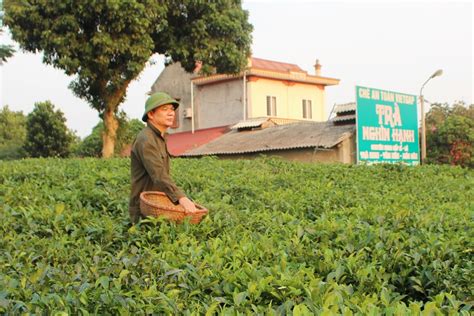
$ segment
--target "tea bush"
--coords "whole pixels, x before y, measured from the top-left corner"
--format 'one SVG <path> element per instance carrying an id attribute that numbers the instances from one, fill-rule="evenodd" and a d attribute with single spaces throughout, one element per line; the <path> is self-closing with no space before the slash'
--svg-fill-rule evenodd
<path id="1" fill-rule="evenodd" d="M 473 238 L 473 169 L 443 166 L 406 167 L 398 165 L 359 166 L 293 163 L 275 159 L 236 160 L 200 159 L 177 159 L 173 161 L 173 177 L 186 193 L 212 211 L 199 225 L 178 225 L 159 219 L 147 219 L 134 226 L 128 222 L 129 159 L 34 159 L 1 163 L 0 168 L 0 232 L 0 314 L 70 314 L 74 315 L 105 314 L 135 315 L 146 314 L 221 314 L 310 315 L 317 314 L 404 315 L 471 314 L 474 299 Z"/>

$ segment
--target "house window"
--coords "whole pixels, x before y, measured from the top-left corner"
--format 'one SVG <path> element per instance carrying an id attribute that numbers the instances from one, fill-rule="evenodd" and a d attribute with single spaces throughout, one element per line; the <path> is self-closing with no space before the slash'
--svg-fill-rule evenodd
<path id="1" fill-rule="evenodd" d="M 276 97 L 274 96 L 267 96 L 267 116 L 277 116 L 276 99 Z"/>
<path id="2" fill-rule="evenodd" d="M 312 119 L 312 104 L 311 100 L 307 100 L 303 99 L 302 101 L 303 113 L 303 118 L 308 119 Z"/>

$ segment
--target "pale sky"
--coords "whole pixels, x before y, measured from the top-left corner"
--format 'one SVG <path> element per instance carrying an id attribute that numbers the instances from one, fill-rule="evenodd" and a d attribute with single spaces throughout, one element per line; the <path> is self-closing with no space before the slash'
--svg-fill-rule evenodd
<path id="1" fill-rule="evenodd" d="M 243 7 L 250 13 L 250 23 L 254 26 L 252 52 L 254 57 L 296 64 L 313 75 L 315 59 L 319 59 L 322 66 L 322 75 L 342 80 L 339 85 L 326 87 L 326 112 L 328 116 L 334 103 L 355 102 L 355 85 L 418 95 L 423 83 L 438 69 L 442 69 L 444 74 L 431 80 L 424 88 L 423 93 L 428 102 L 452 103 L 459 101 L 473 104 L 473 5 L 471 1 L 393 1 L 362 2 L 358 1 L 331 2 L 286 0 L 276 1 L 244 1 Z M 0 107 L 8 104 L 10 109 L 27 114 L 32 110 L 35 102 L 49 100 L 66 115 L 68 127 L 76 131 L 79 136 L 86 137 L 99 120 L 97 113 L 84 101 L 75 97 L 67 86 L 73 79 L 65 75 L 61 70 L 42 64 L 40 55 L 18 52 L 0 67 Z M 158 55 L 153 57 L 155 64 L 147 67 L 138 79 L 131 83 L 128 89 L 127 100 L 120 107 L 132 118 L 141 118 L 148 91 L 163 68 L 163 57 Z M 8 32 L 4 32 L 2 43 L 12 43 Z"/>

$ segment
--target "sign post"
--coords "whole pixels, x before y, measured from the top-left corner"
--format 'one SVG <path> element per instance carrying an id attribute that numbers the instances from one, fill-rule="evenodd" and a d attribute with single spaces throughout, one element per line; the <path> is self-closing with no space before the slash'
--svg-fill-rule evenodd
<path id="1" fill-rule="evenodd" d="M 417 100 L 416 96 L 402 93 L 358 86 L 356 86 L 356 113 L 357 135 L 357 162 L 370 164 L 377 163 L 401 163 L 409 165 L 419 165 L 419 146 L 417 104 Z"/>

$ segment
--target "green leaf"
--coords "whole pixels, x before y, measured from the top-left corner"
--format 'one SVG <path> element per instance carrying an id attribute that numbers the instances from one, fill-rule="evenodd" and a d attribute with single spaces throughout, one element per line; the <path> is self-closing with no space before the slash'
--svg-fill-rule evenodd
<path id="1" fill-rule="evenodd" d="M 296 305 L 293 309 L 293 315 L 296 316 L 308 316 L 313 315 L 304 303 L 303 303 Z"/>
<path id="2" fill-rule="evenodd" d="M 110 288 L 109 287 L 110 278 L 107 276 L 102 276 L 98 278 L 95 284 L 96 288 L 98 285 L 102 286 L 102 288 L 106 289 Z"/>

